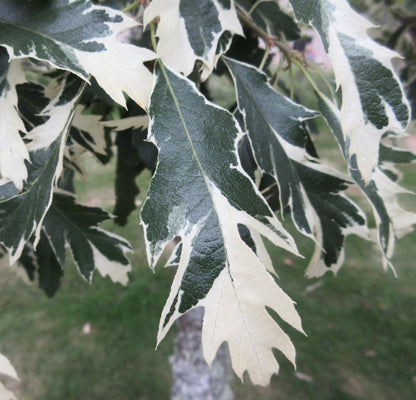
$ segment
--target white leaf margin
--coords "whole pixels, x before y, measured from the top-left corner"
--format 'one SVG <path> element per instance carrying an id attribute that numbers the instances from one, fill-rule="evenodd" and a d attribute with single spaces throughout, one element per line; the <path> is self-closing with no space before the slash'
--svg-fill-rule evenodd
<path id="1" fill-rule="evenodd" d="M 93 76 L 106 93 L 117 103 L 126 108 L 125 93 L 142 107 L 147 109 L 153 85 L 154 75 L 144 66 L 144 62 L 156 59 L 157 55 L 151 50 L 122 42 L 117 39 L 118 34 L 139 25 L 134 19 L 120 12 L 109 7 L 95 5 L 91 3 L 91 7 L 86 12 L 92 9 L 103 11 L 113 19 L 122 18 L 121 22 L 106 22 L 111 34 L 105 37 L 90 38 L 103 46 L 106 50 L 93 52 L 83 51 L 75 48 L 71 48 L 76 57 L 78 62 L 87 73 L 87 75 L 54 63 L 53 56 L 45 60 L 40 58 L 35 54 L 23 54 L 16 56 L 13 50 L 9 45 L 3 44 L 9 54 L 10 60 L 31 57 L 41 61 L 45 61 L 53 67 L 70 71 L 89 83 L 88 74 Z M 68 0 L 69 4 L 75 0 Z"/>
<path id="2" fill-rule="evenodd" d="M 250 222 L 234 208 L 216 187 L 212 187 L 213 199 L 216 209 L 220 209 L 228 217 L 221 220 L 221 224 L 228 261 L 228 265 L 214 282 L 213 286 L 206 297 L 200 302 L 205 308 L 202 337 L 204 358 L 211 364 L 219 347 L 224 341 L 228 342 L 233 368 L 241 380 L 246 370 L 253 383 L 264 386 L 268 384 L 272 375 L 279 372 L 279 366 L 271 349 L 277 348 L 295 365 L 295 348 L 289 337 L 267 311 L 266 306 L 272 309 L 288 324 L 304 334 L 300 318 L 290 297 L 279 288 L 270 272 L 268 262 L 264 265 L 252 250 L 241 240 L 235 220 L 240 220 L 250 228 L 261 234 L 267 234 L 257 221 Z M 269 235 L 265 236 L 274 239 Z"/>
<path id="3" fill-rule="evenodd" d="M 15 369 L 7 357 L 0 353 L 0 376 L 2 375 L 16 380 L 20 380 Z M 16 396 L 10 391 L 0 382 L 0 400 L 17 400 Z"/>
<path id="4" fill-rule="evenodd" d="M 10 377 L 14 379 L 19 380 L 19 378 L 15 369 L 7 357 L 0 353 L 0 374 Z"/>
<path id="5" fill-rule="evenodd" d="M 92 249 L 95 262 L 96 269 L 98 270 L 102 277 L 108 276 L 113 282 L 118 283 L 124 286 L 128 285 L 129 279 L 128 274 L 133 270 L 130 263 L 126 265 L 110 260 L 99 251 L 95 246 L 91 244 Z M 130 246 L 122 237 L 112 234 L 99 228 L 95 229 L 99 231 L 123 243 L 124 244 L 120 244 L 125 255 L 129 252 L 133 252 Z"/>
<path id="6" fill-rule="evenodd" d="M 0 400 L 17 400 L 16 396 L 11 392 L 7 389 L 6 389 L 4 385 L 0 382 Z"/>
<path id="7" fill-rule="evenodd" d="M 27 138 L 32 141 L 25 146 L 29 152 L 48 147 L 62 134 L 59 152 L 59 161 L 55 171 L 53 180 L 51 183 L 52 188 L 56 187 L 56 184 L 63 170 L 63 158 L 68 130 L 71 124 L 75 108 L 75 104 L 77 103 L 82 92 L 82 88 L 75 97 L 70 101 L 62 105 L 59 105 L 59 99 L 60 95 L 58 94 L 51 104 L 49 104 L 41 114 L 50 118 L 44 123 L 37 126 L 28 133 Z M 40 239 L 40 235 L 44 218 L 52 202 L 53 194 L 53 190 L 51 190 L 48 206 L 45 209 L 41 219 L 36 225 L 34 220 L 30 230 L 30 234 L 26 237 L 31 237 L 34 233 L 34 249 Z M 10 258 L 10 265 L 14 264 L 20 256 L 27 239 L 23 236 L 16 248 L 9 252 Z"/>
<path id="8" fill-rule="evenodd" d="M 399 54 L 375 42 L 368 34 L 368 30 L 377 27 L 352 9 L 346 0 L 319 0 L 323 7 L 331 10 L 334 19 L 327 27 L 328 54 L 334 71 L 337 87 L 342 89 L 341 123 L 345 140 L 349 145 L 348 156 L 357 155 L 357 164 L 363 179 L 366 183 L 370 182 L 373 171 L 378 164 L 379 144 L 382 137 L 387 131 L 392 131 L 402 135 L 410 123 L 410 112 L 406 127 L 397 119 L 391 107 L 385 103 L 385 111 L 388 118 L 388 125 L 380 129 L 368 122 L 360 106 L 361 100 L 350 63 L 341 45 L 338 35 L 343 34 L 355 40 L 356 44 L 372 52 L 375 59 L 392 72 L 393 78 L 398 83 L 402 93 L 402 102 L 410 109 L 409 104 L 392 63 L 392 58 L 400 58 Z"/>
<path id="9" fill-rule="evenodd" d="M 389 220 L 389 240 L 388 247 L 382 240 L 379 233 L 368 229 L 368 234 L 364 235 L 354 232 L 365 239 L 378 243 L 383 256 L 382 261 L 384 270 L 390 269 L 394 275 L 397 275 L 395 268 L 391 261 L 395 248 L 396 238 L 401 238 L 413 230 L 413 225 L 416 224 L 416 213 L 410 212 L 403 209 L 399 202 L 398 195 L 403 194 L 415 194 L 392 181 L 382 170 L 383 164 L 375 167 L 370 178 L 377 188 L 377 194 L 384 200 L 384 204 Z M 316 92 L 318 96 L 337 120 L 341 122 L 341 112 L 336 105 L 321 92 Z M 362 188 L 361 189 L 363 194 L 367 198 L 373 213 L 378 231 L 380 229 L 381 219 L 375 206 Z M 341 143 L 338 137 L 337 139 L 341 152 L 346 156 L 344 146 L 346 145 Z M 310 274 L 312 276 L 316 270 L 311 267 Z M 330 126 L 329 120 L 328 125 Z"/>
<path id="10" fill-rule="evenodd" d="M 205 310 L 202 338 L 204 358 L 211 364 L 220 345 L 228 341 L 233 369 L 242 380 L 244 372 L 248 372 L 253 383 L 264 386 L 268 384 L 272 375 L 279 372 L 279 366 L 271 349 L 277 348 L 295 365 L 295 348 L 289 337 L 279 326 L 267 312 L 266 306 L 270 307 L 286 322 L 294 328 L 303 333 L 300 318 L 295 308 L 295 303 L 280 288 L 273 279 L 274 272 L 269 257 L 263 254 L 264 249 L 260 248 L 259 255 L 255 254 L 241 238 L 238 229 L 240 223 L 248 227 L 250 231 L 256 233 L 256 245 L 259 245 L 260 235 L 265 236 L 276 245 L 287 249 L 298 255 L 296 248 L 292 248 L 269 228 L 244 212 L 234 208 L 212 181 L 210 191 L 216 210 L 220 210 L 223 217 L 219 218 L 229 262 L 214 282 L 212 287 L 206 297 L 198 302 L 193 308 L 203 306 Z M 176 307 L 167 324 L 164 323 L 178 295 L 177 304 L 179 304 L 182 293 L 179 289 L 191 254 L 193 239 L 203 224 L 203 220 L 196 225 L 183 227 L 181 256 L 170 294 L 161 315 L 157 340 L 158 344 L 163 340 L 175 320 L 182 315 Z M 272 224 L 278 223 L 274 216 Z"/>
<path id="11" fill-rule="evenodd" d="M 270 258 L 264 254 L 264 244 L 257 248 L 258 255 L 242 240 L 238 228 L 239 223 L 246 226 L 250 232 L 255 232 L 254 240 L 257 246 L 263 237 L 268 238 L 275 245 L 300 256 L 294 239 L 284 228 L 270 208 L 270 215 L 265 217 L 267 222 L 263 223 L 243 210 L 239 210 L 233 206 L 220 189 L 208 176 L 204 176 L 213 207 L 217 215 L 228 259 L 227 265 L 216 279 L 207 296 L 196 303 L 191 309 L 204 306 L 206 315 L 216 315 L 214 324 L 208 317 L 203 326 L 203 333 L 207 339 L 204 352 L 207 362 L 210 363 L 221 343 L 226 342 L 238 350 L 232 352 L 232 366 L 242 380 L 244 371 L 248 372 L 253 382 L 260 385 L 267 385 L 272 375 L 278 372 L 279 366 L 271 350 L 276 347 L 295 365 L 295 349 L 290 339 L 269 314 L 266 307 L 273 309 L 280 317 L 294 328 L 303 333 L 300 318 L 295 308 L 295 303 L 282 291 L 273 278 L 274 273 Z M 162 341 L 173 324 L 183 313 L 178 311 L 183 293 L 181 285 L 191 255 L 194 238 L 202 228 L 211 210 L 195 224 L 191 224 L 183 215 L 184 210 L 179 206 L 170 214 L 166 229 L 175 232 L 174 237 L 181 237 L 182 243 L 180 259 L 170 292 L 161 314 L 157 339 L 157 347 Z M 252 337 L 250 357 L 241 358 L 236 354 L 247 350 L 234 342 L 245 328 L 244 324 L 233 330 L 216 329 L 217 325 L 226 326 L 234 321 L 227 314 L 227 303 L 232 308 L 241 301 L 245 302 L 249 311 L 250 329 L 244 333 L 246 337 Z M 144 231 L 146 250 L 149 266 L 154 269 L 167 245 L 172 242 L 169 236 L 165 239 L 152 244 L 148 239 L 147 233 L 148 225 L 142 219 L 141 224 Z M 221 293 L 209 294 L 225 281 L 229 283 L 239 278 L 239 293 L 230 292 L 231 302 L 217 303 Z M 238 153 L 238 144 L 245 134 L 233 116 L 237 132 L 234 142 L 234 148 L 237 164 L 229 166 L 236 169 L 243 175 L 250 179 L 240 163 Z M 158 147 L 155 135 L 152 134 L 153 119 L 149 118 L 150 136 L 148 140 Z M 228 111 L 204 98 L 205 104 L 232 114 Z M 259 314 L 265 330 L 257 330 Z M 242 310 L 236 315 L 240 322 L 245 319 Z M 202 96 L 193 82 L 187 80 L 198 95 Z M 253 188 L 260 197 L 261 193 L 253 183 Z M 180 78 L 185 78 L 174 71 L 170 71 Z M 254 363 L 252 356 L 259 353 Z M 267 285 L 266 291 L 262 285 Z M 258 284 L 253 284 L 254 279 Z"/>
<path id="12" fill-rule="evenodd" d="M 5 78 L 8 88 L 4 87 L 3 91 L 0 98 L 0 175 L 5 179 L 13 182 L 18 190 L 22 190 L 24 181 L 27 179 L 27 169 L 25 163 L 29 158 L 29 154 L 19 132 L 26 134 L 27 132 L 22 120 L 17 109 L 18 103 L 18 98 L 16 90 L 16 85 L 24 83 L 26 79 L 20 60 L 12 60 L 9 65 Z"/>
<path id="13" fill-rule="evenodd" d="M 216 65 L 218 58 L 222 55 L 216 53 L 218 43 L 223 32 L 228 31 L 234 34 L 244 35 L 242 27 L 238 19 L 233 0 L 231 0 L 231 7 L 228 11 L 222 7 L 218 0 L 211 0 L 217 8 L 219 15 L 219 19 L 222 29 L 219 33 L 216 33 L 211 47 L 207 53 L 202 57 L 196 55 L 188 39 L 188 35 L 184 20 L 180 14 L 180 0 L 153 0 L 145 10 L 143 23 L 145 27 L 152 22 L 155 18 L 160 17 L 156 33 L 156 35 L 159 39 L 157 50 L 158 55 L 167 66 L 174 71 L 182 73 L 187 76 L 193 72 L 195 61 L 199 60 L 203 62 L 201 78 L 204 80 L 208 77 Z"/>

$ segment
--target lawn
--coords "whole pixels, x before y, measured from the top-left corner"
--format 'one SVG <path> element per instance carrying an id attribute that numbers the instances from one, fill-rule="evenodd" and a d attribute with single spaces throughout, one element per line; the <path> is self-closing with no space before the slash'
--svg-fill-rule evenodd
<path id="1" fill-rule="evenodd" d="M 35 284 L 28 285 L 12 271 L 1 268 L 0 297 L 0 351 L 9 357 L 22 380 L 18 383 L 3 378 L 7 386 L 14 389 L 20 400 L 168 400 L 171 381 L 169 359 L 173 347 L 174 331 L 170 334 L 155 352 L 155 346 L 158 318 L 168 293 L 173 270 L 159 270 L 154 275 L 146 265 L 141 229 L 138 225 L 138 211 L 130 217 L 128 227 L 121 228 L 109 223 L 105 226 L 128 238 L 136 249 L 131 257 L 133 268 L 129 285 L 124 287 L 96 275 L 91 286 L 82 280 L 72 265 L 68 264 L 62 286 L 53 299 L 47 299 Z M 347 261 L 335 279 L 331 274 L 319 280 L 307 280 L 302 276 L 312 245 L 293 232 L 301 242 L 300 249 L 307 259 L 299 260 L 277 249 L 271 249 L 282 287 L 297 301 L 297 308 L 302 317 L 307 337 L 287 328 L 297 348 L 297 371 L 280 354 L 276 354 L 281 366 L 280 374 L 272 379 L 270 387 L 260 388 L 241 384 L 237 379 L 233 383 L 236 399 L 296 399 L 341 400 L 345 399 L 410 400 L 416 398 L 416 273 L 413 263 L 416 258 L 415 232 L 400 241 L 395 256 L 398 278 L 393 277 L 391 272 L 383 272 L 377 249 L 372 245 L 354 237 L 349 238 L 347 245 Z M 83 203 L 102 206 L 111 210 L 114 195 L 107 183 L 114 181 L 109 168 L 88 164 L 89 177 L 87 181 L 77 181 Z M 147 175 L 139 179 L 143 187 L 149 179 Z M 409 185 L 414 184 L 414 179 L 408 178 Z"/>

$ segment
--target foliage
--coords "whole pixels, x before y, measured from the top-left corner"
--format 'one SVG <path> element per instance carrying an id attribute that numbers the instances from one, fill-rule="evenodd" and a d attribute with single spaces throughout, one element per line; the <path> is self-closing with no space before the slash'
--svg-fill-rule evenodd
<path id="1" fill-rule="evenodd" d="M 18 260 L 32 279 L 38 274 L 41 287 L 50 295 L 58 289 L 65 261 L 65 246 L 69 247 L 81 275 L 89 282 L 95 270 L 125 284 L 130 266 L 125 254 L 131 247 L 124 239 L 97 227 L 111 215 L 99 209 L 78 204 L 71 193 L 73 174 L 84 172 L 78 156 L 87 150 L 101 162 L 108 162 L 115 134 L 118 154 L 116 211 L 119 222 L 125 223 L 139 192 L 134 179 L 145 167 L 155 171 L 141 215 L 149 264 L 154 270 L 166 248 L 175 246 L 167 264 L 178 267 L 160 320 L 158 343 L 178 317 L 195 307 L 204 306 L 203 345 L 205 358 L 211 363 L 221 342 L 228 341 L 233 367 L 240 379 L 246 371 L 255 384 L 266 385 L 279 367 L 272 350 L 279 349 L 294 365 L 296 352 L 291 340 L 271 313 L 302 333 L 301 322 L 293 301 L 279 286 L 263 238 L 298 256 L 297 245 L 280 220 L 290 214 L 297 229 L 315 243 L 315 250 L 305 274 L 317 278 L 329 271 L 336 273 L 344 261 L 344 238 L 353 233 L 378 244 L 385 268 L 395 269 L 391 262 L 396 238 L 408 233 L 416 220 L 416 215 L 402 209 L 397 196 L 407 191 L 398 185 L 397 162 L 414 162 L 416 156 L 392 146 L 405 133 L 410 121 L 410 107 L 391 61 L 397 54 L 374 41 L 367 31 L 373 26 L 353 10 L 346 0 L 291 1 L 289 10 L 273 0 L 155 0 L 133 4 L 145 30 L 127 44 L 116 39 L 122 32 L 138 24 L 123 12 L 85 0 L 62 0 L 19 2 L 0 0 L 0 240 L 13 265 Z M 309 72 L 311 66 L 300 52 L 292 50 L 290 41 L 300 39 L 301 29 L 309 24 L 316 30 L 332 63 L 336 87 L 329 81 L 321 89 Z M 329 167 L 318 155 L 309 127 L 322 116 L 339 146 L 350 176 Z M 280 79 L 282 69 L 300 69 L 310 82 L 316 110 L 308 109 L 290 84 L 289 94 Z M 232 79 L 237 103 L 229 110 L 218 105 L 210 84 L 221 75 Z M 362 190 L 373 210 L 376 233 L 367 222 L 368 216 L 345 192 L 353 185 Z M 269 50 L 276 50 L 281 58 L 275 69 Z"/>

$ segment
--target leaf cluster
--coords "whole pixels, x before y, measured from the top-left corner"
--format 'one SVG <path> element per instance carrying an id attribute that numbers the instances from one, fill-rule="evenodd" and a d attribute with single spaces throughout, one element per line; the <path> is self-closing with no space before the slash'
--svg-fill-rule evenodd
<path id="1" fill-rule="evenodd" d="M 125 254 L 132 248 L 124 239 L 99 228 L 100 222 L 113 217 L 106 211 L 76 203 L 73 175 L 85 173 L 80 160 L 86 152 L 105 164 L 116 154 L 115 221 L 123 226 L 134 209 L 139 191 L 135 178 L 146 168 L 154 174 L 141 213 L 149 265 L 155 269 L 166 247 L 175 248 L 166 264 L 176 266 L 176 274 L 160 320 L 158 343 L 179 316 L 196 307 L 205 307 L 202 341 L 206 360 L 211 363 L 220 345 L 227 340 L 234 370 L 241 379 L 246 371 L 255 384 L 266 385 L 279 367 L 272 350 L 276 347 L 295 365 L 295 347 L 269 311 L 302 333 L 301 322 L 293 301 L 277 284 L 277 277 L 263 239 L 299 256 L 296 242 L 286 229 L 290 218 L 298 231 L 316 244 L 305 274 L 317 278 L 328 272 L 336 273 L 343 264 L 345 238 L 352 233 L 378 245 L 385 268 L 395 269 L 391 261 L 396 239 L 411 231 L 416 215 L 402 209 L 397 196 L 408 191 L 398 185 L 400 174 L 394 164 L 415 162 L 414 153 L 394 146 L 410 126 L 410 106 L 400 79 L 391 62 L 398 54 L 375 41 L 368 32 L 374 26 L 352 9 L 346 0 L 290 0 L 290 8 L 274 0 L 161 0 L 128 2 L 118 1 L 61 0 L 21 2 L 0 1 L 0 241 L 12 264 L 18 261 L 48 295 L 54 295 L 62 279 L 67 247 L 82 277 L 91 282 L 94 270 L 126 285 L 131 266 Z M 402 71 L 411 99 L 414 94 L 414 49 L 401 45 L 403 37 L 414 37 L 414 19 L 394 11 L 399 27 L 394 26 L 385 44 L 412 54 Z M 325 148 L 319 148 L 312 132 L 325 125 L 338 144 L 345 173 L 325 161 Z M 312 39 L 313 28 L 333 68 L 328 72 L 308 58 L 307 48 Z M 355 186 L 368 201 L 376 225 L 368 224 L 369 214 L 351 198 L 349 189 Z M 307 87 L 297 92 L 294 74 L 302 74 Z"/>

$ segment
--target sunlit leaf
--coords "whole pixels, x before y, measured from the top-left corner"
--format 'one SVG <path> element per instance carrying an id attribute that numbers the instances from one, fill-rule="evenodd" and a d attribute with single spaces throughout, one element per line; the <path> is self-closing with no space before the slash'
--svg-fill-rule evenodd
<path id="1" fill-rule="evenodd" d="M 158 341 L 162 340 L 173 322 L 186 311 L 201 305 L 206 307 L 206 319 L 203 329 L 204 351 L 209 363 L 222 341 L 228 341 L 232 350 L 232 364 L 239 377 L 246 369 L 255 383 L 266 384 L 278 367 L 271 349 L 277 347 L 294 363 L 294 349 L 290 340 L 266 311 L 267 305 L 293 326 L 301 331 L 300 320 L 292 301 L 276 284 L 265 266 L 240 236 L 239 226 L 244 226 L 265 236 L 275 244 L 297 253 L 293 240 L 280 224 L 267 204 L 240 165 L 236 151 L 242 133 L 232 114 L 207 101 L 197 90 L 194 84 L 162 66 L 156 70 L 157 79 L 149 110 L 151 119 L 149 136 L 159 149 L 159 161 L 142 214 L 142 222 L 145 230 L 147 253 L 150 265 L 154 267 L 167 244 L 177 237 L 181 238 L 181 252 L 177 271 L 168 300 L 163 310 L 159 328 Z M 228 284 L 225 297 L 221 297 L 221 286 Z M 244 352 L 257 358 L 242 358 L 237 355 Z M 253 329 L 259 318 L 264 329 Z M 239 313 L 235 314 L 237 303 L 241 306 Z M 268 285 L 267 290 L 262 286 L 265 281 Z M 241 335 L 249 340 L 240 341 Z"/>

